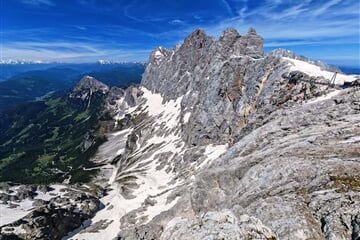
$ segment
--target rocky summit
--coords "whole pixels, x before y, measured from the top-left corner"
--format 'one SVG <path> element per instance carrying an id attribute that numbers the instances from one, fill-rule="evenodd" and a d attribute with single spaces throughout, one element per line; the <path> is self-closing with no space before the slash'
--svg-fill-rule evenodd
<path id="1" fill-rule="evenodd" d="M 160 47 L 152 51 L 140 86 L 132 86 L 127 89 L 109 88 L 89 77 L 84 78 L 71 96 L 85 100 L 96 92 L 101 92 L 106 98 L 102 111 L 106 111 L 112 125 L 107 131 L 107 141 L 100 146 L 91 160 L 98 172 L 91 182 L 83 185 L 52 185 L 42 193 L 31 190 L 28 197 L 14 198 L 24 186 L 13 185 L 2 188 L 2 206 L 6 214 L 15 213 L 12 217 L 1 216 L 1 234 L 4 239 L 15 236 L 19 239 L 163 239 L 328 239 L 360 239 L 360 101 L 359 76 L 346 75 L 323 63 L 315 62 L 285 50 L 263 53 L 263 39 L 252 28 L 243 36 L 234 29 L 226 29 L 217 41 L 198 28 L 173 50 Z M 64 221 L 75 224 L 52 224 Z"/>

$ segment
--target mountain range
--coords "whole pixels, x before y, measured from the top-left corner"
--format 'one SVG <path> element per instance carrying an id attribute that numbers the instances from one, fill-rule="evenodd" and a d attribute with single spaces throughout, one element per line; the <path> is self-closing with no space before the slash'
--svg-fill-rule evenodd
<path id="1" fill-rule="evenodd" d="M 1 113 L 1 152 L 0 169 L 2 210 L 0 229 L 2 239 L 236 239 L 360 239 L 360 138 L 360 75 L 348 75 L 324 63 L 312 61 L 285 50 L 263 53 L 263 38 L 252 29 L 242 36 L 234 29 L 226 29 L 218 40 L 208 36 L 203 30 L 197 29 L 171 50 L 161 47 L 152 50 L 140 84 L 122 88 L 109 86 L 90 74 L 83 77 L 71 91 L 59 98 L 31 103 L 28 107 Z"/>
<path id="2" fill-rule="evenodd" d="M 43 100 L 61 96 L 70 90 L 83 75 L 89 74 L 111 86 L 115 86 L 126 87 L 132 84 L 137 84 L 141 81 L 141 76 L 145 69 L 145 65 L 140 63 L 119 63 L 115 64 L 108 64 L 104 65 L 96 64 L 48 64 L 42 65 L 40 64 L 35 66 L 31 65 L 20 66 L 12 65 L 4 69 L 9 71 L 2 71 L 3 76 L 11 76 L 0 82 L 0 111 L 11 108 L 12 106 L 28 102 Z M 33 68 L 37 70 L 28 70 Z"/>

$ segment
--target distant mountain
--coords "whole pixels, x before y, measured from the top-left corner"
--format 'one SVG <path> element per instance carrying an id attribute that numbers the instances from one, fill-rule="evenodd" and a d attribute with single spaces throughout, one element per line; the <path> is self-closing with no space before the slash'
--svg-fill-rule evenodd
<path id="1" fill-rule="evenodd" d="M 136 63 L 125 63 L 123 64 L 111 64 L 107 65 L 89 64 L 75 64 L 57 65 L 50 68 L 19 73 L 0 83 L 0 111 L 10 108 L 12 106 L 26 102 L 40 100 L 45 100 L 55 96 L 60 96 L 71 89 L 71 88 L 83 75 L 87 74 L 93 76 L 106 84 L 110 86 L 118 86 L 123 87 L 140 82 L 142 73 L 144 72 L 145 65 Z M 12 65 L 8 65 L 5 67 L 15 67 Z M 19 65 L 19 67 L 26 66 L 28 65 Z"/>
<path id="2" fill-rule="evenodd" d="M 115 86 L 124 87 L 134 83 L 140 83 L 142 75 L 145 69 L 145 65 L 140 63 L 121 63 L 123 64 L 118 64 L 100 65 L 103 67 L 96 69 L 85 73 L 94 77 L 100 81 L 110 86 Z"/>
<path id="3" fill-rule="evenodd" d="M 6 81 L 0 83 L 0 111 L 11 107 L 15 105 L 31 101 L 42 100 L 48 99 L 57 94 L 63 94 L 70 89 L 75 83 L 74 79 L 78 76 L 78 72 L 68 68 L 51 68 L 51 69 L 31 71 L 19 74 L 12 77 Z"/>
<path id="4" fill-rule="evenodd" d="M 0 82 L 7 80 L 12 77 L 18 74 L 36 70 L 45 70 L 53 68 L 69 68 L 75 71 L 79 72 L 80 75 L 84 75 L 84 74 L 96 71 L 96 72 L 100 71 L 107 71 L 116 68 L 128 68 L 132 66 L 142 68 L 140 76 L 145 68 L 145 64 L 140 62 L 113 62 L 102 60 L 95 63 L 78 63 L 74 64 L 64 63 L 44 63 L 40 64 L 30 63 L 24 63 L 0 64 Z"/>
<path id="5" fill-rule="evenodd" d="M 46 63 L 40 60 L 20 60 L 8 59 L 6 60 L 0 60 L 0 64 L 13 64 L 11 65 L 20 64 L 42 64 Z"/>
<path id="6" fill-rule="evenodd" d="M 90 94 L 82 98 L 75 94 L 68 94 L 58 98 L 46 101 L 35 102 L 22 105 L 0 113 L 0 160 L 0 181 L 10 181 L 30 183 L 42 183 L 58 181 L 62 181 L 71 173 L 72 181 L 89 181 L 89 175 L 95 171 L 84 172 L 83 168 L 91 167 L 95 164 L 88 162 L 88 158 L 96 151 L 97 146 L 106 140 L 102 130 L 100 120 L 103 114 L 103 108 L 105 96 L 109 89 L 106 85 L 102 84 L 101 91 L 92 84 L 86 84 L 83 82 L 90 82 L 88 78 L 84 78 L 73 90 L 72 93 L 79 93 L 79 91 L 90 92 Z M 91 83 L 96 81 L 91 78 Z"/>
<path id="7" fill-rule="evenodd" d="M 104 65 L 113 64 L 130 64 L 128 63 L 132 64 L 130 63 L 143 64 L 144 66 L 145 62 L 140 62 L 142 61 L 137 62 L 133 62 L 121 61 L 117 61 L 105 60 L 101 59 L 95 62 L 98 64 Z"/>
<path id="8" fill-rule="evenodd" d="M 10 78 L 13 77 L 18 74 L 30 71 L 39 70 L 43 70 L 59 66 L 59 64 L 0 64 L 0 82 L 5 81 Z"/>

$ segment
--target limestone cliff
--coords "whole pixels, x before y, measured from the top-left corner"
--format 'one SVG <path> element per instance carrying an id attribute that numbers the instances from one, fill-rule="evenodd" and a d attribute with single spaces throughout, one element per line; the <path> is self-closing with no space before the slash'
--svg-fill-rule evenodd
<path id="1" fill-rule="evenodd" d="M 172 49 L 158 48 L 152 52 L 142 82 L 142 88 L 162 96 L 161 103 L 166 106 L 175 101 L 179 112 L 173 115 L 177 122 L 172 129 L 162 128 L 166 123 L 161 114 L 166 114 L 166 109 L 140 129 L 135 130 L 138 143 L 150 141 L 156 136 L 161 148 L 173 144 L 164 137 L 173 135 L 178 136 L 175 147 L 152 157 L 138 157 L 139 162 L 151 159 L 157 163 L 157 169 L 165 169 L 175 177 L 170 177 L 171 194 L 167 198 L 166 202 L 175 206 L 153 217 L 151 221 L 143 210 L 135 210 L 123 217 L 119 239 L 201 239 L 206 236 L 210 239 L 272 239 L 355 239 L 358 234 L 359 175 L 358 134 L 359 115 L 358 98 L 360 93 L 357 88 L 342 89 L 346 83 L 355 81 L 357 77 L 337 74 L 334 86 L 330 82 L 334 75 L 325 65 L 277 51 L 264 56 L 262 50 L 263 39 L 252 29 L 243 37 L 235 29 L 226 29 L 218 41 L 210 38 L 201 30 L 197 30 L 185 39 L 184 43 Z M 241 222 L 249 217 L 254 219 Z M 253 224 L 251 228 L 245 224 Z"/>

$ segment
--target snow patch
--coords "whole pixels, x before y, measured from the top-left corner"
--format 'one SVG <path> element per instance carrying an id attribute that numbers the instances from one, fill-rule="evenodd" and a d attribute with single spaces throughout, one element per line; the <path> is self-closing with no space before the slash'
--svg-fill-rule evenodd
<path id="1" fill-rule="evenodd" d="M 191 112 L 186 112 L 184 115 L 183 119 L 185 124 L 188 123 L 189 119 L 191 115 Z"/>
<path id="2" fill-rule="evenodd" d="M 41 199 L 45 201 L 49 201 L 50 199 L 55 197 L 57 196 L 61 196 L 66 193 L 62 191 L 60 191 L 66 187 L 63 185 L 51 185 L 50 187 L 54 188 L 54 190 L 45 193 L 37 191 L 38 195 L 34 197 L 34 200 L 27 198 L 19 202 L 17 201 L 8 201 L 8 204 L 5 204 L 1 203 L 0 206 L 0 226 L 6 225 L 18 220 L 24 217 L 28 214 L 33 210 L 35 209 L 32 205 L 35 199 Z M 19 187 L 15 187 L 11 189 L 15 192 L 11 195 L 16 195 L 16 189 Z"/>
<path id="3" fill-rule="evenodd" d="M 305 73 L 309 75 L 309 76 L 318 77 L 323 77 L 329 80 L 330 83 L 330 81 L 334 75 L 334 72 L 327 71 L 323 70 L 318 66 L 309 63 L 304 61 L 293 59 L 286 57 L 281 58 L 283 59 L 290 62 L 290 70 L 293 71 L 300 71 Z M 356 76 L 354 75 L 346 75 L 341 73 L 337 73 L 335 81 L 335 84 L 340 85 L 342 85 L 347 82 L 352 82 L 356 80 Z"/>
<path id="4" fill-rule="evenodd" d="M 342 143 L 359 143 L 360 141 L 360 136 L 356 136 L 352 137 L 343 141 L 340 142 Z"/>
<path id="5" fill-rule="evenodd" d="M 158 50 L 156 50 L 154 54 L 155 57 L 161 57 L 164 55 Z"/>
<path id="6" fill-rule="evenodd" d="M 33 201 L 29 199 L 26 199 L 20 202 L 15 202 L 9 201 L 9 204 L 0 204 L 0 226 L 6 225 L 11 223 L 24 217 L 29 213 L 31 212 L 32 206 Z M 15 206 L 13 207 L 15 208 L 11 207 L 10 206 Z"/>
<path id="7" fill-rule="evenodd" d="M 178 125 L 179 121 L 179 116 L 181 109 L 181 103 L 183 96 L 180 97 L 175 100 L 171 100 L 167 102 L 163 103 L 163 99 L 161 95 L 156 93 L 154 93 L 143 87 L 140 89 L 144 92 L 143 96 L 146 101 L 144 108 L 148 111 L 149 116 L 157 117 L 156 123 L 165 123 L 165 127 L 169 129 L 173 129 Z"/>
<path id="8" fill-rule="evenodd" d="M 116 157 L 124 151 L 128 134 L 132 131 L 132 128 L 131 128 L 116 132 L 107 136 L 108 140 L 100 146 L 96 155 L 91 161 L 92 161 L 96 163 L 109 163 Z"/>
<path id="9" fill-rule="evenodd" d="M 213 144 L 206 146 L 204 154 L 206 157 L 206 159 L 199 165 L 196 167 L 199 169 L 210 163 L 224 153 L 225 153 L 228 148 L 228 146 L 227 144 L 223 145 L 211 145 Z"/>
<path id="10" fill-rule="evenodd" d="M 342 90 L 335 90 L 329 93 L 316 98 L 312 100 L 307 102 L 306 104 L 311 104 L 326 100 L 331 99 L 333 97 L 338 95 L 341 91 Z"/>
<path id="11" fill-rule="evenodd" d="M 132 110 L 135 115 L 142 111 L 147 112 L 155 133 L 150 138 L 145 141 L 137 142 L 137 148 L 129 157 L 136 160 L 133 162 L 119 161 L 116 166 L 110 164 L 106 166 L 108 181 L 112 190 L 108 192 L 108 195 L 103 197 L 101 201 L 106 207 L 98 212 L 91 221 L 90 228 L 95 224 L 101 222 L 108 224 L 105 228 L 99 229 L 95 232 L 87 232 L 87 228 L 77 230 L 75 235 L 71 236 L 71 239 L 111 239 L 116 238 L 121 226 L 120 219 L 130 211 L 137 210 L 136 221 L 143 224 L 149 221 L 162 212 L 168 210 L 177 203 L 178 197 L 171 201 L 168 198 L 174 188 L 183 182 L 180 180 L 176 180 L 176 176 L 172 169 L 171 164 L 167 163 L 162 167 L 163 161 L 167 161 L 177 154 L 182 154 L 184 144 L 180 136 L 175 132 L 180 122 L 181 105 L 182 97 L 165 102 L 160 94 L 154 93 L 141 86 L 144 101 L 140 107 Z M 136 187 L 132 188 L 130 193 L 133 198 L 129 199 L 124 197 L 123 188 L 127 183 L 125 179 L 130 176 L 137 177 L 129 183 L 133 184 L 136 183 Z M 105 143 L 99 149 L 96 158 L 105 154 L 110 160 L 114 155 L 114 149 L 110 151 Z M 116 154 L 122 153 L 122 148 L 111 146 L 116 149 Z M 113 137 L 121 136 L 125 136 L 125 132 L 113 134 Z M 161 159 L 157 158 L 163 153 L 167 153 L 166 158 Z M 147 197 L 156 204 L 152 205 L 146 202 Z M 152 153 L 146 157 L 142 156 L 144 151 Z M 217 155 L 213 151 L 209 155 Z M 158 145 L 156 149 L 151 148 L 155 145 Z M 159 128 L 166 131 L 157 131 Z M 155 55 L 160 53 L 154 52 Z"/>
<path id="12" fill-rule="evenodd" d="M 63 239 L 112 239 L 116 237 L 119 231 L 120 227 L 120 219 L 125 213 L 123 208 L 121 195 L 118 194 L 118 190 L 115 189 L 107 193 L 109 194 L 100 200 L 105 204 L 105 208 L 96 213 L 96 215 L 91 219 L 90 226 L 101 221 L 109 225 L 104 229 L 99 230 L 95 232 L 86 232 L 86 228 L 78 233 L 80 236 L 76 235 L 72 235 L 78 231 L 74 231 L 74 233 L 69 233 L 69 235 Z"/>

